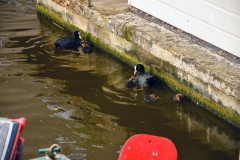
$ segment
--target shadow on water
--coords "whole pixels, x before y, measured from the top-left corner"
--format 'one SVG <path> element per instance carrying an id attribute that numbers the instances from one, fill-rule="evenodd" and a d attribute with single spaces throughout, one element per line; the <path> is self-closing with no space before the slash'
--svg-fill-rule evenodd
<path id="1" fill-rule="evenodd" d="M 81 50 L 69 51 L 61 51 L 54 49 L 53 42 L 60 37 L 71 36 L 71 33 L 67 33 L 41 17 L 37 17 L 33 5 L 25 14 L 14 16 L 8 12 L 7 8 L 14 8 L 17 14 L 18 8 L 22 13 L 23 7 L 33 1 L 17 1 L 20 3 L 13 3 L 16 1 L 1 1 L 1 17 L 1 22 L 0 49 L 0 84 L 1 88 L 0 95 L 0 112 L 1 116 L 10 118 L 15 117 L 27 117 L 27 124 L 22 134 L 25 139 L 23 159 L 39 157 L 37 149 L 49 147 L 52 143 L 58 143 L 63 149 L 63 153 L 73 159 L 99 159 L 110 160 L 117 159 L 120 150 L 125 141 L 132 135 L 139 133 L 151 134 L 166 137 L 172 140 L 176 146 L 179 160 L 193 159 L 198 160 L 216 160 L 238 159 L 240 143 L 239 130 L 224 122 L 187 99 L 178 106 L 171 98 L 176 93 L 163 83 L 153 88 L 154 93 L 160 97 L 156 103 L 146 103 L 143 99 L 143 92 L 132 89 L 125 88 L 125 83 L 132 74 L 134 69 L 96 48 L 91 54 L 84 54 Z"/>

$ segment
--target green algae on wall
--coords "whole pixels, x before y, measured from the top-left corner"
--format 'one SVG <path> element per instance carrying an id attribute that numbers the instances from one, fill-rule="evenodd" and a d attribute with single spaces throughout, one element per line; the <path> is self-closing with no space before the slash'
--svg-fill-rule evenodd
<path id="1" fill-rule="evenodd" d="M 180 92 L 191 99 L 199 104 L 199 105 L 213 113 L 222 118 L 228 122 L 240 128 L 240 118 L 239 114 L 232 110 L 228 109 L 220 104 L 218 104 L 211 100 L 203 97 L 201 94 L 188 87 L 182 83 L 181 83 L 173 77 L 166 71 L 164 71 L 164 68 L 158 69 L 152 67 L 151 62 L 144 62 L 135 57 L 130 55 L 123 52 L 120 52 L 114 48 L 107 44 L 103 42 L 98 38 L 95 37 L 88 33 L 82 31 L 82 30 L 75 26 L 62 19 L 62 17 L 57 13 L 53 11 L 50 12 L 44 5 L 38 4 L 36 6 L 38 14 L 57 24 L 63 28 L 70 32 L 77 30 L 81 32 L 82 37 L 94 43 L 96 47 L 98 47 L 116 57 L 129 65 L 133 66 L 138 63 L 142 63 L 145 67 L 146 71 L 150 72 L 155 75 L 161 79 L 166 83 L 174 90 L 177 92 Z M 124 36 L 126 40 L 130 41 L 132 36 L 132 28 L 128 26 L 125 26 L 122 31 Z M 135 52 L 137 51 L 132 51 Z"/>
<path id="2" fill-rule="evenodd" d="M 122 30 L 124 38 L 129 41 L 131 40 L 132 35 L 131 31 L 132 33 L 132 29 L 131 26 L 126 26 L 123 28 L 123 32 Z"/>
<path id="3" fill-rule="evenodd" d="M 80 31 L 82 37 L 94 43 L 96 47 L 98 47 L 107 52 L 120 59 L 130 65 L 135 65 L 133 64 L 139 63 L 135 58 L 131 57 L 126 54 L 122 52 L 120 52 L 113 48 L 109 45 L 104 43 L 99 39 L 95 37 L 90 34 L 83 31 L 77 27 L 67 22 L 60 17 L 57 13 L 52 11 L 51 12 L 43 5 L 39 4 L 38 3 L 36 7 L 37 9 L 37 13 L 49 20 L 55 23 L 61 27 L 65 29 L 70 32 L 76 31 L 76 30 Z"/>
<path id="4" fill-rule="evenodd" d="M 61 27 L 61 28 L 65 29 L 70 32 L 73 32 L 77 30 L 80 31 L 82 37 L 86 38 L 87 37 L 87 33 L 84 32 L 77 27 L 69 23 L 62 19 L 60 15 L 57 13 L 53 11 L 49 12 L 48 7 L 47 9 L 44 5 L 40 4 L 38 4 L 36 5 L 37 11 L 38 14 L 55 23 Z"/>
<path id="5" fill-rule="evenodd" d="M 240 127 L 240 117 L 238 113 L 236 111 L 232 110 L 229 109 L 220 104 L 221 103 L 218 104 L 211 100 L 203 97 L 200 93 L 197 92 L 176 80 L 163 70 L 159 70 L 153 69 L 153 74 L 157 75 L 158 76 L 171 87 L 175 91 L 183 93 L 184 95 L 188 97 L 202 107 L 206 109 L 212 113 L 223 119 L 228 122 L 237 127 Z"/>

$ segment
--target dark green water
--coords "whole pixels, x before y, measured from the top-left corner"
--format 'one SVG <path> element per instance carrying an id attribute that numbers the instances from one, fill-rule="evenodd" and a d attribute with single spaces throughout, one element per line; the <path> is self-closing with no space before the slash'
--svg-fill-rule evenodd
<path id="1" fill-rule="evenodd" d="M 0 116 L 11 118 L 24 117 L 28 120 L 21 136 L 25 139 L 23 159 L 29 159 L 44 156 L 38 154 L 38 149 L 47 148 L 56 143 L 62 147 L 63 153 L 71 159 L 106 160 L 117 160 L 122 146 L 127 139 L 134 134 L 143 133 L 161 136 L 171 139 L 176 146 L 179 160 L 238 160 L 239 156 L 240 140 L 239 130 L 224 122 L 187 99 L 179 106 L 171 100 L 175 93 L 162 82 L 152 90 L 160 97 L 156 103 L 148 104 L 143 101 L 143 92 L 125 88 L 124 84 L 133 73 L 133 68 L 124 64 L 108 54 L 96 48 L 92 54 L 84 54 L 80 51 L 56 51 L 53 45 L 54 41 L 60 37 L 71 36 L 71 33 L 67 33 L 41 17 L 37 17 L 35 6 L 36 2 L 26 1 L 1 0 L 0 5 Z"/>

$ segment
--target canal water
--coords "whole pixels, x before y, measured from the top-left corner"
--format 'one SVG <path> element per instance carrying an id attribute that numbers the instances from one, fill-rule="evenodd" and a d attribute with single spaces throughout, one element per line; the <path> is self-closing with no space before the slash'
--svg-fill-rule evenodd
<path id="1" fill-rule="evenodd" d="M 23 159 L 29 159 L 44 156 L 38 153 L 38 149 L 47 148 L 54 144 L 58 144 L 62 147 L 63 153 L 71 159 L 106 160 L 117 160 L 121 149 L 126 140 L 133 135 L 141 133 L 156 135 L 171 139 L 177 148 L 178 154 L 178 160 L 238 160 L 239 156 L 240 140 L 239 130 L 209 113 L 188 99 L 179 105 L 172 101 L 172 96 L 176 93 L 163 83 L 159 83 L 152 91 L 160 97 L 156 103 L 146 103 L 143 99 L 143 92 L 132 89 L 125 88 L 124 84 L 133 73 L 133 68 L 121 62 L 110 55 L 96 48 L 91 54 L 84 54 L 81 50 L 71 51 L 57 51 L 52 44 L 60 37 L 71 36 L 71 34 L 59 28 L 52 23 L 37 15 L 35 7 L 36 2 L 29 0 L 0 0 L 0 117 L 15 118 L 25 117 L 27 121 L 21 136 L 25 139 Z"/>

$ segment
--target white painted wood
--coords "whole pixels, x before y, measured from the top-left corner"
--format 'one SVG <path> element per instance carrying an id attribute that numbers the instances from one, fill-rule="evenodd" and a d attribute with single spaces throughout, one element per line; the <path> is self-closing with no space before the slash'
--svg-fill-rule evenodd
<path id="1" fill-rule="evenodd" d="M 220 7 L 236 14 L 240 15 L 240 1 L 238 0 L 205 0 L 208 2 Z"/>
<path id="2" fill-rule="evenodd" d="M 129 5 L 130 5 L 150 14 L 180 29 L 204 40 L 239 57 L 240 57 L 240 0 L 182 0 L 132 0 L 128 0 Z"/>

